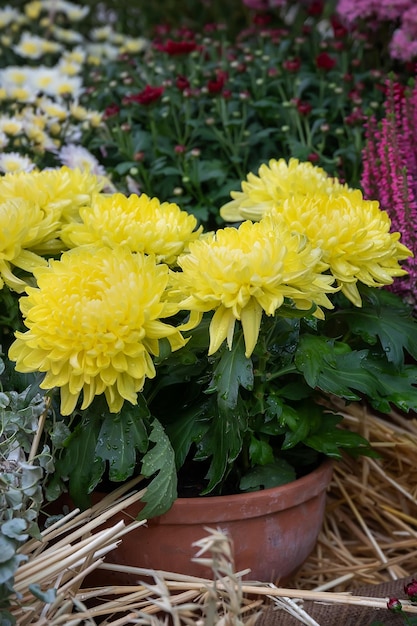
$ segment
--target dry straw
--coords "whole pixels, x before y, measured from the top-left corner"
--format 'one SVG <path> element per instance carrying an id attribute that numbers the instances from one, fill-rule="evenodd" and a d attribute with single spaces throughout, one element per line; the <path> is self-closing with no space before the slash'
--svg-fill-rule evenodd
<path id="1" fill-rule="evenodd" d="M 124 534 L 140 526 L 143 522 L 119 523 L 104 529 L 100 526 L 123 508 L 140 499 L 145 491 L 127 493 L 139 480 L 134 481 L 111 494 L 90 510 L 82 513 L 76 511 L 43 532 L 43 541 L 31 540 L 20 549 L 29 559 L 18 568 L 15 580 L 16 597 L 13 602 L 12 611 L 19 626 L 47 626 L 90 624 L 121 626 L 127 624 L 189 626 L 253 626 L 262 610 L 272 602 L 303 624 L 317 626 L 317 622 L 299 605 L 300 601 L 307 600 L 339 605 L 385 608 L 387 598 L 354 596 L 349 593 L 359 586 L 386 582 L 417 574 L 417 420 L 393 413 L 389 416 L 377 416 L 361 405 L 352 405 L 347 409 L 338 408 L 344 415 L 346 424 L 370 439 L 380 454 L 380 459 L 345 460 L 335 464 L 334 477 L 329 493 L 325 523 L 315 551 L 291 584 L 284 588 L 265 582 L 252 584 L 242 580 L 243 572 L 235 572 L 230 540 L 216 529 L 207 529 L 207 535 L 196 546 L 198 559 L 211 566 L 213 573 L 212 581 L 176 574 L 115 565 L 105 562 L 105 555 L 117 546 Z M 107 570 L 131 572 L 139 580 L 153 575 L 154 584 L 140 584 L 128 587 L 85 588 L 84 577 L 98 567 Z M 56 589 L 55 599 L 47 604 L 30 593 L 29 586 L 34 582 L 43 590 Z M 417 609 L 404 600 L 403 610 L 417 614 Z"/>
<path id="2" fill-rule="evenodd" d="M 348 459 L 335 463 L 333 481 L 330 488 L 324 526 L 315 551 L 298 574 L 296 583 L 299 588 L 326 590 L 331 589 L 338 592 L 349 591 L 361 586 L 392 581 L 417 574 L 417 416 L 404 416 L 394 412 L 389 415 L 376 415 L 361 404 L 353 404 L 346 408 L 336 407 L 344 416 L 344 423 L 370 440 L 380 455 L 378 459 L 363 458 L 356 460 Z"/>

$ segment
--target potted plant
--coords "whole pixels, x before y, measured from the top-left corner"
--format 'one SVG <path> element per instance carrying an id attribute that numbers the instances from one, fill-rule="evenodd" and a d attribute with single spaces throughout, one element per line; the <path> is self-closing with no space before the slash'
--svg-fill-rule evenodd
<path id="1" fill-rule="evenodd" d="M 91 174 L 65 169 L 3 176 L 1 190 L 6 202 L 15 202 L 16 225 L 9 232 L 13 245 L 1 266 L 2 297 L 9 310 L 9 325 L 23 325 L 11 337 L 11 326 L 2 338 L 14 376 L 34 376 L 50 401 L 43 431 L 54 457 L 55 472 L 47 487 L 47 498 L 54 499 L 66 488 L 76 504 L 86 508 L 91 492 L 142 473 L 149 481 L 141 516 L 158 518 L 153 527 L 163 525 L 163 513 L 183 499 L 203 502 L 202 526 L 219 499 L 223 513 L 241 492 L 247 503 L 283 484 L 284 495 L 273 498 L 284 503 L 293 485 L 301 485 L 304 514 L 290 513 L 291 527 L 302 521 L 289 543 L 296 548 L 282 574 L 277 569 L 269 575 L 287 575 L 309 554 L 318 533 L 330 471 L 326 458 L 338 459 L 344 451 L 354 455 L 374 453 L 366 440 L 345 428 L 331 404 L 332 397 L 369 402 L 377 411 L 388 412 L 392 404 L 405 411 L 417 409 L 416 368 L 406 357 L 417 358 L 416 323 L 407 305 L 383 287 L 404 273 L 399 263 L 410 255 L 376 201 L 364 200 L 360 191 L 348 188 L 311 163 L 280 159 L 261 166 L 258 176 L 252 173 L 221 211 L 223 218 L 244 221 L 209 233 L 197 227 L 196 219 L 176 205 L 145 196 L 104 193 L 102 181 Z M 307 552 L 297 549 L 313 515 L 305 505 L 311 494 L 318 500 L 318 525 L 309 535 Z M 266 549 L 281 548 L 267 535 L 268 521 L 256 537 L 266 536 Z M 313 487 L 311 476 L 318 473 L 320 488 Z M 22 316 L 20 322 L 15 307 L 18 300 Z M 142 557 L 146 539 L 139 542 Z M 276 526 L 275 539 L 283 530 Z"/>

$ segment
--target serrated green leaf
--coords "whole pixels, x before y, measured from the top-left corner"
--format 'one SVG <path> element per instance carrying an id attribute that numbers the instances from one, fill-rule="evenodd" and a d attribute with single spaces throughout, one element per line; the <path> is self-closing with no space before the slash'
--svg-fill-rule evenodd
<path id="1" fill-rule="evenodd" d="M 175 452 L 176 464 L 177 468 L 181 468 L 190 450 L 192 444 L 201 440 L 209 428 L 210 408 L 211 404 L 210 400 L 203 400 L 198 404 L 186 409 L 171 422 L 167 424 L 166 431 Z"/>
<path id="2" fill-rule="evenodd" d="M 295 363 L 297 367 L 303 374 L 308 384 L 313 388 L 318 388 L 324 391 L 349 400 L 359 400 L 358 390 L 371 397 L 378 395 L 376 381 L 367 369 L 362 365 L 368 354 L 367 350 L 345 352 L 344 344 L 338 345 L 322 337 L 307 334 L 300 337 L 300 344 L 295 357 Z"/>
<path id="3" fill-rule="evenodd" d="M 70 438 L 66 443 L 66 447 L 62 457 L 57 462 L 57 475 L 64 477 L 69 476 L 69 491 L 74 504 L 82 509 L 90 507 L 90 500 L 89 496 L 94 468 L 94 458 L 100 426 L 100 421 L 97 419 L 91 419 L 87 418 L 84 422 L 78 425 L 74 430 Z M 96 485 L 99 480 L 96 475 Z"/>
<path id="4" fill-rule="evenodd" d="M 160 515 L 169 509 L 177 496 L 177 477 L 174 451 L 168 438 L 161 424 L 155 418 L 152 423 L 152 428 L 149 437 L 149 441 L 155 444 L 145 455 L 142 460 L 142 475 L 149 477 L 156 475 L 147 487 L 143 500 L 147 504 L 140 513 L 138 519 L 144 519 L 158 515 Z"/>
<path id="5" fill-rule="evenodd" d="M 368 399 L 377 410 L 388 412 L 392 409 L 390 402 L 402 410 L 406 412 L 410 410 L 417 411 L 417 367 L 414 365 L 406 365 L 399 372 L 394 364 L 389 363 L 382 359 L 372 358 L 370 357 L 365 360 L 364 365 L 368 371 L 372 374 L 375 380 L 378 393 Z"/>
<path id="6" fill-rule="evenodd" d="M 102 468 L 103 464 L 108 463 L 109 477 L 110 481 L 121 482 L 132 476 L 137 463 L 137 454 L 146 452 L 148 444 L 148 436 L 144 421 L 149 418 L 149 410 L 143 398 L 139 396 L 137 405 L 124 404 L 121 411 L 116 414 L 108 412 L 101 415 L 102 422 L 95 450 L 95 463 L 98 468 Z"/>
<path id="7" fill-rule="evenodd" d="M 233 350 L 224 349 L 213 373 L 213 387 L 217 390 L 218 405 L 220 411 L 234 408 L 236 406 L 239 392 L 239 387 L 241 386 L 249 390 L 253 388 L 253 367 L 251 359 L 246 358 L 243 334 L 241 333 L 234 339 L 233 346 Z"/>
<path id="8" fill-rule="evenodd" d="M 209 493 L 220 483 L 227 473 L 231 465 L 236 459 L 242 448 L 243 436 L 247 429 L 248 425 L 246 409 L 243 401 L 239 401 L 232 411 L 226 407 L 222 406 L 222 412 L 217 413 L 214 405 L 211 420 L 210 427 L 202 441 L 201 446 L 207 457 L 211 457 L 211 463 L 207 475 L 209 483 L 201 495 Z"/>
<path id="9" fill-rule="evenodd" d="M 359 335 L 369 344 L 375 344 L 378 338 L 387 359 L 400 368 L 404 362 L 404 351 L 406 351 L 417 360 L 417 322 L 405 309 L 398 306 L 398 302 L 394 300 L 395 307 L 390 299 L 386 306 L 384 300 L 384 292 L 378 294 L 382 302 L 377 300 L 373 297 L 372 307 L 355 308 L 355 310 L 343 309 L 338 314 L 348 322 L 351 331 Z"/>

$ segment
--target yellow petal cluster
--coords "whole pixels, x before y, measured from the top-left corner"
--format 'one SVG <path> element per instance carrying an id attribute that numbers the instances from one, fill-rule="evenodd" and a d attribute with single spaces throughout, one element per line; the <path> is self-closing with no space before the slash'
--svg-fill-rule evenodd
<path id="1" fill-rule="evenodd" d="M 247 180 L 241 183 L 241 191 L 230 192 L 233 200 L 224 205 L 220 210 L 221 217 L 226 221 L 236 222 L 248 219 L 258 221 L 269 209 L 279 206 L 287 197 L 298 196 L 311 197 L 318 193 L 331 193 L 346 188 L 337 179 L 329 177 L 323 169 L 308 162 L 301 162 L 292 157 L 288 162 L 284 159 L 271 159 L 268 164 L 262 164 L 258 171 L 258 176 L 252 173 L 248 173 Z"/>
<path id="2" fill-rule="evenodd" d="M 133 194 L 127 197 L 119 192 L 108 196 L 102 195 L 95 195 L 90 204 L 80 209 L 81 223 L 71 223 L 63 228 L 61 236 L 64 242 L 70 247 L 88 244 L 114 246 L 125 245 L 132 251 L 155 255 L 158 262 L 164 262 L 170 265 L 174 265 L 179 254 L 183 252 L 189 242 L 194 240 L 199 236 L 201 229 L 196 230 L 197 222 L 196 217 L 181 210 L 175 203 L 161 202 L 156 198 L 150 198 L 145 194 L 139 195 Z"/>
<path id="3" fill-rule="evenodd" d="M 326 268 L 321 261 L 321 250 L 310 245 L 304 236 L 292 232 L 278 219 L 266 217 L 257 223 L 246 221 L 237 228 L 225 228 L 190 244 L 190 251 L 177 259 L 182 272 L 175 274 L 178 289 L 185 295 L 180 308 L 191 311 L 191 316 L 197 323 L 204 312 L 214 311 L 210 326 L 210 341 L 209 354 L 216 352 L 225 339 L 231 349 L 236 319 L 240 321 L 243 329 L 247 358 L 251 355 L 257 341 L 263 312 L 271 317 L 287 298 L 297 309 L 308 310 L 314 305 L 332 307 L 325 293 L 334 291 L 331 285 L 334 281 L 333 277 L 321 273 Z"/>
<path id="4" fill-rule="evenodd" d="M 361 299 L 357 286 L 358 281 L 372 287 L 378 287 L 393 283 L 393 278 L 407 274 L 398 263 L 413 254 L 399 241 L 400 233 L 390 233 L 391 222 L 387 213 L 381 210 L 377 201 L 364 200 L 361 191 L 345 189 L 333 194 L 316 194 L 308 197 L 290 196 L 278 207 L 269 212 L 278 217 L 279 221 L 283 218 L 290 229 L 306 236 L 313 246 L 318 247 L 323 251 L 323 260 L 329 267 L 342 291 L 354 305 L 361 306 Z"/>
<path id="5" fill-rule="evenodd" d="M 0 177 L 0 203 L 4 203 L 17 198 L 24 200 L 29 208 L 38 206 L 43 212 L 45 221 L 49 226 L 43 232 L 43 237 L 30 244 L 31 250 L 39 254 L 56 253 L 63 249 L 62 242 L 58 240 L 62 222 L 77 218 L 81 206 L 91 202 L 92 195 L 101 191 L 105 183 L 104 179 L 88 172 L 69 168 L 64 166 L 56 169 L 8 174 Z"/>
<path id="6" fill-rule="evenodd" d="M 173 351 L 186 344 L 178 329 L 161 320 L 179 310 L 163 300 L 169 277 L 169 269 L 165 264 L 156 265 L 154 257 L 131 253 L 127 248 L 100 248 L 82 247 L 63 253 L 60 260 L 52 260 L 47 267 L 35 270 L 38 288 L 27 288 L 27 297 L 21 298 L 21 308 L 28 331 L 16 333 L 16 339 L 9 351 L 9 358 L 16 362 L 16 370 L 22 372 L 45 372 L 46 376 L 41 384 L 42 389 L 61 388 L 61 413 L 68 416 L 74 409 L 81 394 L 83 395 L 82 409 L 88 407 L 95 396 L 104 393 L 111 412 L 118 412 L 126 399 L 134 405 L 146 378 L 154 378 L 155 370 L 152 355 L 159 355 L 159 339 L 167 337 Z"/>
<path id="7" fill-rule="evenodd" d="M 19 293 L 25 290 L 27 283 L 13 274 L 13 267 L 18 267 L 31 273 L 37 266 L 46 265 L 46 261 L 26 248 L 30 248 L 37 242 L 47 236 L 51 225 L 38 205 L 30 203 L 20 198 L 16 198 L 0 203 L 0 288 L 4 287 L 4 283 L 11 289 Z"/>

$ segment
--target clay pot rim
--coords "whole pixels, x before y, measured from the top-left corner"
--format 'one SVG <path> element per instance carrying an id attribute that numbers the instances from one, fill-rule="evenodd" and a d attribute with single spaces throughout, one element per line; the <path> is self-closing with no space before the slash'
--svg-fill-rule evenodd
<path id="1" fill-rule="evenodd" d="M 217 496 L 177 498 L 170 509 L 164 515 L 148 520 L 152 523 L 167 524 L 180 522 L 193 524 L 200 519 L 203 523 L 210 524 L 213 520 L 222 521 L 237 519 L 238 511 L 250 517 L 256 517 L 261 514 L 260 509 L 270 513 L 299 505 L 315 497 L 320 493 L 327 489 L 332 477 L 333 463 L 331 459 L 325 458 L 317 468 L 308 474 L 289 483 L 268 489 L 253 492 L 234 494 L 226 496 Z"/>

